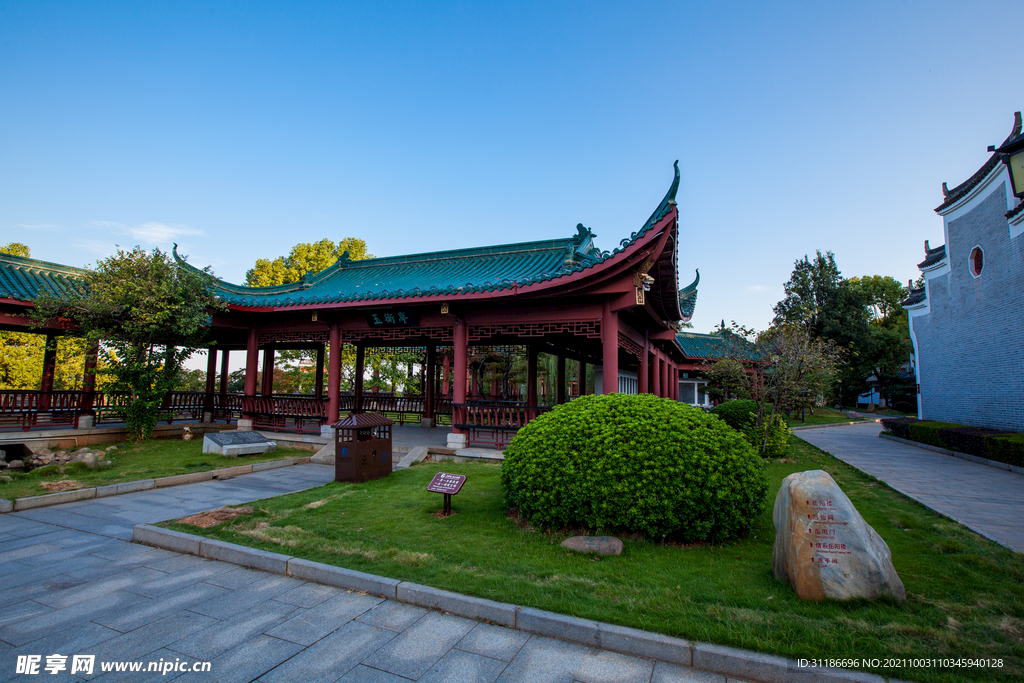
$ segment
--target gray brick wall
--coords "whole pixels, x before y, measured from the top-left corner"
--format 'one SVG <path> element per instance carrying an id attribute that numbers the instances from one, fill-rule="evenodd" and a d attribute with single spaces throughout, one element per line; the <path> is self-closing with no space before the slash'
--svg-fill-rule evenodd
<path id="1" fill-rule="evenodd" d="M 927 419 L 1012 430 L 1024 432 L 1024 234 L 1010 241 L 1006 212 L 1006 191 L 1001 186 L 969 213 L 949 222 L 947 251 L 951 272 L 929 281 L 928 296 L 931 314 L 913 319 L 918 343 L 923 418 Z M 969 254 L 976 244 L 984 251 L 984 267 L 979 278 L 972 277 L 968 264 Z"/>

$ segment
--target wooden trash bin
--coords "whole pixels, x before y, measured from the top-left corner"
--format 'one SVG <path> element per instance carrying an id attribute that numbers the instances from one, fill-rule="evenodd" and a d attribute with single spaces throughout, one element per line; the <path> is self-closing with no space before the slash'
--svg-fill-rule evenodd
<path id="1" fill-rule="evenodd" d="M 384 477 L 390 474 L 393 468 L 392 433 L 393 421 L 379 414 L 373 413 L 355 413 L 331 425 L 335 432 L 335 480 L 341 482 L 364 482 Z"/>

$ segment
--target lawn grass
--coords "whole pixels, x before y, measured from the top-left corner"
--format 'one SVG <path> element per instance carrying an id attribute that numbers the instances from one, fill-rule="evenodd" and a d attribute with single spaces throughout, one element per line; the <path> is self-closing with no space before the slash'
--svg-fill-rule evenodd
<path id="1" fill-rule="evenodd" d="M 819 407 L 815 407 L 812 414 L 810 407 L 807 410 L 805 416 L 806 421 L 801 423 L 799 408 L 793 411 L 788 420 L 789 427 L 794 427 L 810 425 L 815 425 L 852 422 L 857 421 L 847 416 L 844 412 L 828 408 Z"/>
<path id="2" fill-rule="evenodd" d="M 112 445 L 117 446 L 107 457 L 113 464 L 108 467 L 90 470 L 82 463 L 67 464 L 63 466 L 50 465 L 22 473 L 3 470 L 0 474 L 12 477 L 10 482 L 0 480 L 0 499 L 11 499 L 48 494 L 47 490 L 41 487 L 41 483 L 71 480 L 81 483 L 83 488 L 245 465 L 262 461 L 311 456 L 311 451 L 280 446 L 272 453 L 231 458 L 202 453 L 203 439 L 188 440 L 148 440 L 134 445 L 122 443 L 89 446 L 94 450 L 105 450 Z"/>
<path id="3" fill-rule="evenodd" d="M 568 531 L 550 533 L 520 525 L 507 515 L 500 490 L 498 466 L 471 464 L 423 464 L 366 484 L 337 483 L 256 503 L 257 512 L 208 529 L 168 522 L 170 528 L 463 593 L 677 636 L 795 658 L 1002 658 L 1003 668 L 860 668 L 897 679 L 927 681 L 1020 681 L 1024 677 L 1024 558 L 933 512 L 794 437 L 787 458 L 767 466 L 773 495 L 789 473 L 822 468 L 833 476 L 865 518 L 887 542 L 908 593 L 908 602 L 801 602 L 789 585 L 774 579 L 771 562 L 774 533 L 769 504 L 750 537 L 716 546 L 681 546 L 626 539 L 622 556 L 596 558 L 569 552 L 559 546 Z M 467 482 L 452 504 L 457 514 L 438 519 L 442 496 L 424 491 L 436 471 L 466 474 Z"/>

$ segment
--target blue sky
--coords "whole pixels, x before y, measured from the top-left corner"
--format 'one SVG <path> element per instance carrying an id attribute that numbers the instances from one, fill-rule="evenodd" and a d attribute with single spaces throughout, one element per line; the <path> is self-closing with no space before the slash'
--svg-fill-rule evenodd
<path id="1" fill-rule="evenodd" d="M 1002 142 L 1023 102 L 1017 30 L 1024 18 L 1024 2 L 887 2 L 847 3 L 476 3 L 198 3 L 0 2 L 0 242 L 25 241 L 37 259 L 87 266 L 120 246 L 171 247 L 227 280 L 239 283 L 257 258 L 283 255 L 297 242 L 358 236 L 379 256 L 570 236 L 579 221 L 595 230 L 598 246 L 609 250 L 643 223 L 669 187 L 673 160 L 680 159 L 681 285 L 702 271 L 694 328 L 706 333 L 722 318 L 764 329 L 796 259 L 819 248 L 833 250 L 844 275 L 916 276 L 925 238 L 941 244 L 940 184 L 962 182 L 986 160 L 986 145 Z"/>

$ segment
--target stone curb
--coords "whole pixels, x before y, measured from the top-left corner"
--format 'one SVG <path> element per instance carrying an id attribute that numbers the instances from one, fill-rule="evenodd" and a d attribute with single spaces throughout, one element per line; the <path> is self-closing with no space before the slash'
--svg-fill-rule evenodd
<path id="1" fill-rule="evenodd" d="M 251 464 L 200 472 L 100 486 L 8 500 L 0 499 L 0 514 L 61 504 L 91 498 L 125 494 L 140 491 L 212 480 L 225 480 L 244 474 L 283 467 L 309 463 L 310 457 L 299 457 Z"/>
<path id="2" fill-rule="evenodd" d="M 801 425 L 790 427 L 791 431 L 800 431 L 805 430 L 838 427 L 862 424 L 874 422 L 878 422 L 883 418 L 866 418 L 861 420 L 842 422 L 821 424 L 817 425 Z"/>
<path id="3" fill-rule="evenodd" d="M 796 660 L 705 643 L 694 643 L 673 637 L 531 608 L 502 603 L 329 565 L 144 524 L 134 527 L 133 542 L 215 559 L 340 588 L 378 595 L 393 600 L 469 618 L 498 624 L 523 631 L 629 655 L 667 662 L 727 676 L 765 683 L 885 683 L 886 679 L 873 674 L 845 669 L 800 667 Z"/>
<path id="4" fill-rule="evenodd" d="M 408 452 L 399 462 L 394 465 L 395 470 L 408 468 L 426 458 L 429 453 L 429 448 L 424 446 L 417 446 Z"/>
<path id="5" fill-rule="evenodd" d="M 517 606 L 460 594 L 408 582 L 403 582 L 397 585 L 397 600 L 403 602 L 431 609 L 439 610 L 460 616 L 489 622 L 513 628 L 517 625 Z"/>
<path id="6" fill-rule="evenodd" d="M 878 435 L 883 438 L 919 448 L 973 462 L 995 468 L 1020 474 L 1024 474 L 1024 467 L 1020 467 L 970 454 L 950 450 L 928 444 L 926 444 L 884 433 Z"/>

